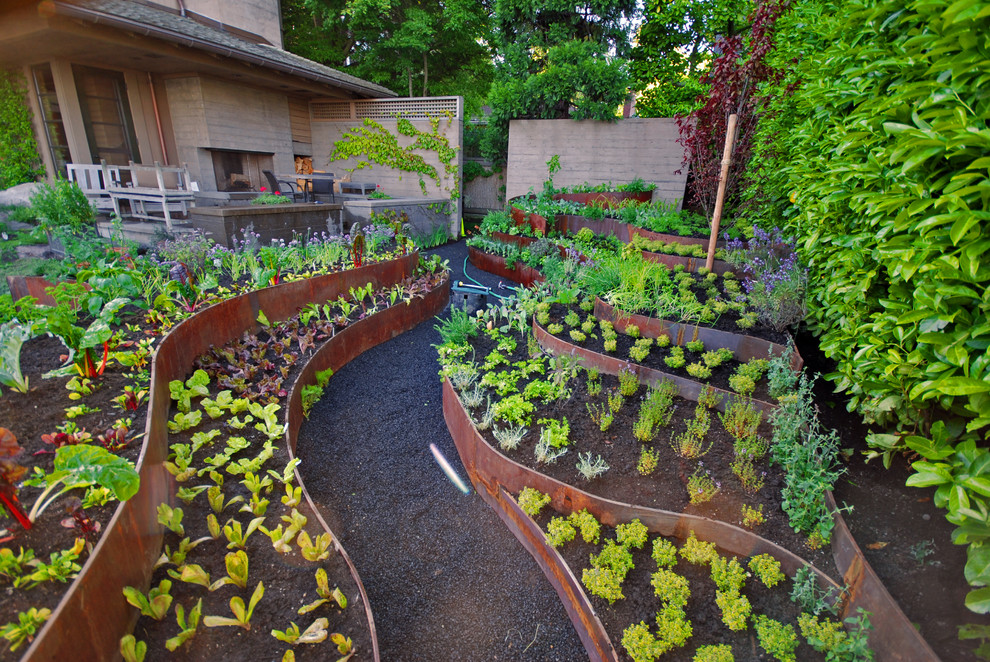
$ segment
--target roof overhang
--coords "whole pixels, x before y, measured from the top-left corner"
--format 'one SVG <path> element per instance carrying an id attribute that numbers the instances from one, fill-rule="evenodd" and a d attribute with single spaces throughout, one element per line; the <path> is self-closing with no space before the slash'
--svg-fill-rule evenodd
<path id="1" fill-rule="evenodd" d="M 223 43 L 100 10 L 84 3 L 75 3 L 62 0 L 45 0 L 39 3 L 23 4 L 2 21 L 12 27 L 0 35 L 0 60 L 7 64 L 26 64 L 60 58 L 95 66 L 115 65 L 165 75 L 202 73 L 308 96 L 355 97 L 377 98 L 398 96 L 391 90 L 290 54 L 266 44 L 253 43 L 226 35 Z M 209 34 L 208 30 L 198 29 L 199 33 Z"/>

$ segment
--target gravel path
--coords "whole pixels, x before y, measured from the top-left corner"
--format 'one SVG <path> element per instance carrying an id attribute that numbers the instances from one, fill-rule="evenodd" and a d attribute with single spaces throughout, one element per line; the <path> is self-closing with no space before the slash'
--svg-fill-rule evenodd
<path id="1" fill-rule="evenodd" d="M 363 354 L 333 376 L 324 398 L 316 404 L 299 434 L 298 451 L 307 488 L 356 564 L 373 607 L 382 661 L 581 660 L 588 657 L 556 594 L 535 562 L 476 493 L 464 495 L 443 475 L 428 447 L 434 442 L 466 482 L 466 474 L 443 420 L 436 354 L 431 345 L 440 341 L 432 319 L 408 332 Z M 465 280 L 461 267 L 467 252 L 463 241 L 433 250 L 450 261 L 454 281 Z M 468 265 L 468 274 L 492 287 L 498 280 Z"/>

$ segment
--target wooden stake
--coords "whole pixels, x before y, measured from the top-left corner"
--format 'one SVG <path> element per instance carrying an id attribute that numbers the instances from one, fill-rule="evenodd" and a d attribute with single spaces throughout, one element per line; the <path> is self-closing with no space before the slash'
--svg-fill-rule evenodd
<path id="1" fill-rule="evenodd" d="M 706 262 L 706 269 L 712 270 L 721 216 L 724 203 L 725 192 L 728 173 L 731 163 L 732 152 L 734 144 L 737 120 L 737 114 L 733 113 L 729 117 L 725 141 L 715 208 L 713 214 L 710 238 Z"/>

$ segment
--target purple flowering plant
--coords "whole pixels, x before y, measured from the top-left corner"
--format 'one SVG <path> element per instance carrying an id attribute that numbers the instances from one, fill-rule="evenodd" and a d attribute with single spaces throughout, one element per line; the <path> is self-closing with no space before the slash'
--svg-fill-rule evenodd
<path id="1" fill-rule="evenodd" d="M 756 311 L 762 323 L 776 330 L 781 331 L 801 321 L 806 313 L 805 293 L 807 284 L 807 268 L 800 262 L 793 239 L 784 236 L 779 228 L 768 231 L 756 227 L 752 238 L 747 245 L 738 239 L 727 240 L 728 261 L 742 271 L 742 280 L 751 308 Z"/>

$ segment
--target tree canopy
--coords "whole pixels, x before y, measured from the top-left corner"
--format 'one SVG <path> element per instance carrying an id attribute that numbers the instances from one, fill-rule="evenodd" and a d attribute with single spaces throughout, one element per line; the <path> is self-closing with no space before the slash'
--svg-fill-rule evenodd
<path id="1" fill-rule="evenodd" d="M 614 119 L 617 109 L 625 99 L 629 81 L 625 60 L 630 47 L 629 30 L 637 9 L 635 0 L 593 0 L 577 6 L 562 0 L 495 0 L 493 11 L 493 38 L 498 59 L 488 104 L 492 108 L 487 130 L 482 146 L 483 152 L 496 163 L 504 163 L 508 144 L 508 122 L 513 119 Z"/>
<path id="2" fill-rule="evenodd" d="M 442 4 L 412 0 L 282 0 L 282 12 L 285 46 L 290 51 L 409 96 L 426 96 L 450 94 L 463 94 L 469 107 L 478 108 L 488 89 L 493 73 L 492 54 L 488 46 L 489 3 L 485 0 L 448 0 Z"/>
<path id="3" fill-rule="evenodd" d="M 708 87 L 700 80 L 715 56 L 715 45 L 719 37 L 730 37 L 736 35 L 746 27 L 746 18 L 753 5 L 752 0 L 647 0 L 643 21 L 637 36 L 636 44 L 630 55 L 630 70 L 633 88 L 642 93 L 637 101 L 637 115 L 644 117 L 672 117 L 676 115 L 686 116 L 699 107 L 698 97 L 706 93 Z"/>

